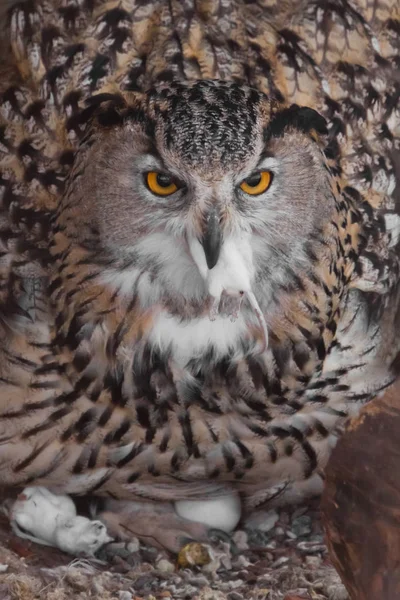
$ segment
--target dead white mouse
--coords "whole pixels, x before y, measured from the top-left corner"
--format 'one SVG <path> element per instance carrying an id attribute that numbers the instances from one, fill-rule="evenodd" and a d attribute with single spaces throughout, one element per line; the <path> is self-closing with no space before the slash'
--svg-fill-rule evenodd
<path id="1" fill-rule="evenodd" d="M 248 235 L 243 235 L 239 237 L 229 237 L 224 240 L 217 263 L 212 269 L 208 269 L 203 248 L 198 240 L 194 238 L 189 242 L 191 253 L 207 286 L 210 295 L 213 301 L 210 313 L 210 319 L 214 320 L 221 309 L 221 298 L 226 295 L 232 298 L 230 315 L 232 320 L 237 319 L 243 300 L 247 299 L 257 318 L 262 335 L 262 352 L 268 348 L 268 328 L 263 314 L 252 289 L 252 282 L 254 275 L 253 255 Z"/>
<path id="2" fill-rule="evenodd" d="M 18 536 L 43 545 L 52 546 L 74 555 L 80 555 L 93 556 L 100 547 L 113 540 L 107 533 L 106 527 L 99 521 L 94 521 L 76 514 L 75 504 L 69 496 L 55 494 L 42 486 L 25 488 L 13 505 L 10 511 L 10 521 L 12 529 Z"/>

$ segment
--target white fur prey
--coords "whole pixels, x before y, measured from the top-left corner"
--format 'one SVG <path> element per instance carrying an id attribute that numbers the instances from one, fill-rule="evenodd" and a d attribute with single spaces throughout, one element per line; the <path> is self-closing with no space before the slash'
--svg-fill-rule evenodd
<path id="1" fill-rule="evenodd" d="M 10 513 L 10 520 L 12 529 L 19 537 L 27 539 L 39 544 L 57 547 L 63 551 L 76 556 L 80 555 L 93 556 L 100 547 L 113 539 L 108 535 L 104 524 L 99 521 L 92 521 L 85 517 L 77 516 L 75 505 L 71 498 L 65 495 L 57 495 L 42 487 L 30 487 L 24 489 L 12 507 Z"/>
<path id="2" fill-rule="evenodd" d="M 211 320 L 216 319 L 221 299 L 223 293 L 233 296 L 237 296 L 237 311 L 231 315 L 232 320 L 236 319 L 242 302 L 241 297 L 246 296 L 256 316 L 263 334 L 263 351 L 268 346 L 268 331 L 265 319 L 252 289 L 252 283 L 254 276 L 253 254 L 249 234 L 229 237 L 224 241 L 218 261 L 215 268 L 208 270 L 203 248 L 197 239 L 193 239 L 189 244 L 193 259 L 206 283 L 210 295 L 214 300 L 210 315 Z"/>
<path id="3" fill-rule="evenodd" d="M 252 250 L 250 245 L 249 236 L 231 236 L 224 240 L 219 258 L 216 265 L 213 269 L 208 270 L 203 249 L 197 239 L 190 240 L 189 244 L 193 259 L 207 284 L 210 295 L 215 298 L 219 298 L 224 290 L 229 293 L 248 292 L 251 290 L 251 284 L 254 274 L 254 269 L 252 257 Z"/>

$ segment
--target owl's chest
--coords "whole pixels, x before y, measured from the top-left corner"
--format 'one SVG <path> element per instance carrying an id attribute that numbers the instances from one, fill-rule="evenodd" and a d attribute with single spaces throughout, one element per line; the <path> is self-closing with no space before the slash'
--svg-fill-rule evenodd
<path id="1" fill-rule="evenodd" d="M 239 350 L 243 342 L 249 338 L 249 329 L 244 315 L 240 314 L 234 319 L 218 315 L 212 320 L 208 315 L 190 320 L 182 320 L 166 311 L 162 311 L 154 319 L 148 335 L 148 340 L 153 348 L 161 353 L 168 352 L 175 362 L 184 367 L 192 359 L 197 359 L 212 352 L 213 356 L 217 359 Z"/>

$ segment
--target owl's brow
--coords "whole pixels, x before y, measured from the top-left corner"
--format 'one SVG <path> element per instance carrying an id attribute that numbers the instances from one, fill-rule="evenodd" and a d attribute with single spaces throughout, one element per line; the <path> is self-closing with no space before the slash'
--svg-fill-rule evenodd
<path id="1" fill-rule="evenodd" d="M 272 152 L 266 149 L 265 149 L 260 153 L 259 164 L 265 160 L 269 158 L 275 158 L 275 154 Z"/>
<path id="2" fill-rule="evenodd" d="M 151 148 L 145 152 L 142 158 L 143 158 L 145 162 L 147 162 L 151 163 L 161 170 L 168 170 L 162 158 L 155 148 Z"/>

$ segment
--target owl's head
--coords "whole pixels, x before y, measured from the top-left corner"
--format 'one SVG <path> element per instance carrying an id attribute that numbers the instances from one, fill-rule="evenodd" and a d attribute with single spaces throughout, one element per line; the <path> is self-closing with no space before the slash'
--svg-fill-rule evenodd
<path id="1" fill-rule="evenodd" d="M 128 294 L 135 290 L 145 307 L 162 300 L 173 310 L 203 311 L 205 298 L 218 293 L 218 287 L 240 290 L 242 285 L 260 289 L 266 302 L 282 287 L 295 283 L 314 251 L 313 246 L 321 237 L 335 210 L 335 198 L 321 140 L 326 132 L 325 120 L 313 109 L 295 106 L 285 107 L 255 90 L 239 84 L 213 81 L 162 84 L 145 94 L 103 95 L 93 98 L 98 104 L 90 127 L 82 142 L 58 220 L 73 242 L 93 249 L 93 260 L 102 266 L 101 280 Z"/>

